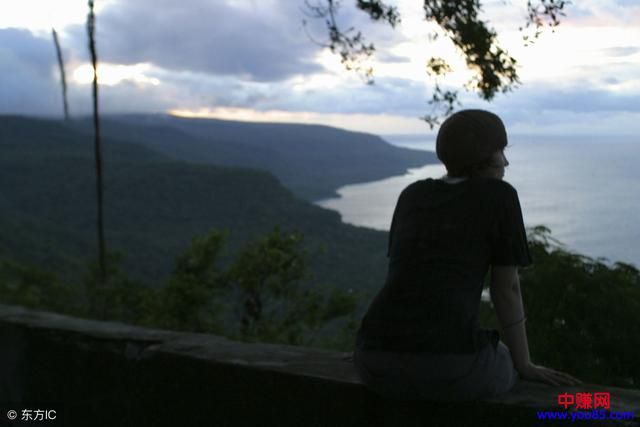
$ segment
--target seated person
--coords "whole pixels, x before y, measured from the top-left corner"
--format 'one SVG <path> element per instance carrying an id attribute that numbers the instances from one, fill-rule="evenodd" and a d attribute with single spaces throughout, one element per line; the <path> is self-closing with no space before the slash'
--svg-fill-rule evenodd
<path id="1" fill-rule="evenodd" d="M 462 110 L 449 117 L 440 127 L 436 143 L 437 156 L 447 168 L 447 174 L 440 179 L 425 179 L 413 183 L 401 192 L 394 212 L 389 237 L 389 265 L 385 284 L 373 300 L 359 328 L 353 359 L 358 375 L 368 387 L 379 394 L 394 398 L 457 401 L 472 400 L 494 396 L 509 391 L 520 378 L 556 385 L 572 385 L 580 382 L 567 374 L 533 364 L 530 358 L 517 268 L 532 264 L 517 191 L 502 179 L 508 162 L 504 154 L 507 143 L 506 131 L 500 117 L 483 110 Z M 491 296 L 507 345 L 501 341 L 497 331 L 479 328 L 478 314 L 483 282 L 491 268 Z"/>

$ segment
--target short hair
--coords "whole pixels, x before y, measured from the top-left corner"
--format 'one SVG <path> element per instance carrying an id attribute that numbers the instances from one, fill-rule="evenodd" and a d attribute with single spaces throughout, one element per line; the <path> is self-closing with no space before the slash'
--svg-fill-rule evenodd
<path id="1" fill-rule="evenodd" d="M 471 175 L 477 170 L 486 166 L 491 155 L 496 151 L 503 149 L 507 144 L 506 130 L 502 121 L 497 115 L 486 110 L 474 109 L 469 109 L 456 112 L 444 121 L 439 130 L 436 141 L 436 153 L 438 157 L 445 165 L 450 176 L 464 176 Z"/>

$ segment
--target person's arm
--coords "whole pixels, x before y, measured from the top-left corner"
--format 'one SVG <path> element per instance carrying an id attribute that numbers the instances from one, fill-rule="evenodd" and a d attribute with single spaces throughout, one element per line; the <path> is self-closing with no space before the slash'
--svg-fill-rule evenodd
<path id="1" fill-rule="evenodd" d="M 568 374 L 533 364 L 530 359 L 525 323 L 525 317 L 518 274 L 516 266 L 492 266 L 492 273 L 490 291 L 491 296 L 506 344 L 509 349 L 516 369 L 522 378 L 530 380 L 543 382 L 553 385 L 574 385 L 582 382 Z"/>

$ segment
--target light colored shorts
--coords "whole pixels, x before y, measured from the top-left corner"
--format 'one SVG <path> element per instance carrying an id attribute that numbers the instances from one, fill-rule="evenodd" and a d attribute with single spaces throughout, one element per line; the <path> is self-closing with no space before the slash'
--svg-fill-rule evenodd
<path id="1" fill-rule="evenodd" d="M 379 352 L 363 351 L 357 348 L 354 352 L 353 360 L 358 375 L 367 387 L 378 394 L 386 397 L 405 400 L 468 401 L 491 397 L 507 392 L 517 383 L 518 377 L 509 350 L 500 340 L 495 348 L 490 344 L 476 354 L 443 354 Z"/>

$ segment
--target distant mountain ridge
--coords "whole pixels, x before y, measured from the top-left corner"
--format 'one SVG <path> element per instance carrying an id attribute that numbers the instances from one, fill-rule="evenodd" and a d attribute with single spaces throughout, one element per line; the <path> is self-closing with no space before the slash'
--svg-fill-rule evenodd
<path id="1" fill-rule="evenodd" d="M 163 115 L 134 114 L 130 115 L 107 115 L 102 118 L 102 129 L 105 137 L 139 144 L 176 159 L 197 163 L 264 169 L 274 174 L 282 184 L 298 196 L 310 201 L 337 196 L 335 190 L 344 185 L 371 181 L 402 174 L 408 169 L 438 162 L 434 153 L 393 146 L 378 136 L 319 125 L 241 122 L 212 119 L 192 119 Z M 90 118 L 74 120 L 71 125 L 76 129 L 88 132 L 92 131 Z"/>

